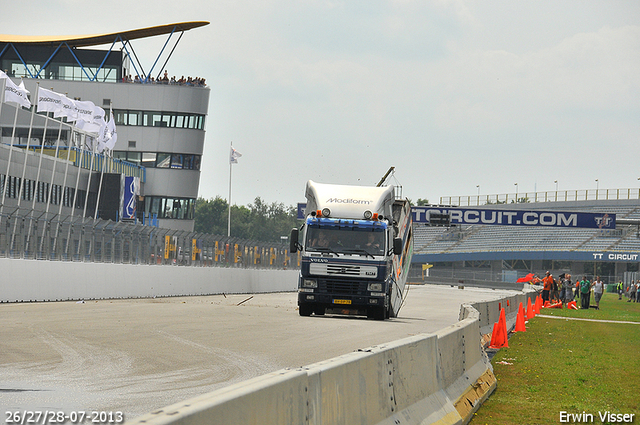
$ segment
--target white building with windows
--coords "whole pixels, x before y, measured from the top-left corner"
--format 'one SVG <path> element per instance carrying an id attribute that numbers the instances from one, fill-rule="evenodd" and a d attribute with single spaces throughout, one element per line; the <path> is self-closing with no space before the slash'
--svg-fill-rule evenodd
<path id="1" fill-rule="evenodd" d="M 160 228 L 193 231 L 195 203 L 198 192 L 210 90 L 200 78 L 181 81 L 162 81 L 162 70 L 152 70 L 144 74 L 133 49 L 132 40 L 148 37 L 168 35 L 169 41 L 178 34 L 208 24 L 208 22 L 187 22 L 121 32 L 78 37 L 0 36 L 0 66 L 17 85 L 23 80 L 33 102 L 39 85 L 76 100 L 89 100 L 106 111 L 112 110 L 117 127 L 117 143 L 107 157 L 116 167 L 111 169 L 122 174 L 140 176 L 140 190 L 137 200 L 137 215 L 139 220 L 155 217 Z M 99 194 L 94 176 L 99 170 L 93 165 L 85 164 L 92 154 L 87 154 L 82 162 L 80 151 L 74 148 L 70 127 L 56 125 L 39 114 L 5 103 L 0 112 L 0 170 L 2 189 L 6 189 L 3 206 L 4 215 L 16 209 L 57 212 L 60 204 L 60 215 L 72 213 L 93 218 Z M 108 218 L 107 214 L 98 207 L 99 217 Z M 97 155 L 94 163 L 99 163 L 101 155 Z M 67 149 L 74 153 L 66 156 Z M 115 49 L 120 42 L 120 50 Z"/>

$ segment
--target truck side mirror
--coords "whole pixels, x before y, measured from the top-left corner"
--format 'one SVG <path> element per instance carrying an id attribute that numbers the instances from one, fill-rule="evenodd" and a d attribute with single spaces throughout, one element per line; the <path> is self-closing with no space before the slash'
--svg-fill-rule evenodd
<path id="1" fill-rule="evenodd" d="M 297 228 L 293 228 L 291 231 L 289 242 L 290 242 L 290 252 L 295 254 L 298 250 L 299 245 L 298 241 L 299 237 L 299 231 Z"/>
<path id="2" fill-rule="evenodd" d="M 396 255 L 401 255 L 403 250 L 403 240 L 400 238 L 394 238 L 393 241 L 393 254 Z"/>

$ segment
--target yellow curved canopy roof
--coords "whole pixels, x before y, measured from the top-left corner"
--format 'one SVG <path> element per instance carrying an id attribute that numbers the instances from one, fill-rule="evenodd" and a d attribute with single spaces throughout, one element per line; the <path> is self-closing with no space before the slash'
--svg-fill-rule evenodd
<path id="1" fill-rule="evenodd" d="M 102 34 L 66 36 L 32 36 L 6 35 L 0 34 L 0 43 L 28 44 L 33 45 L 57 45 L 63 42 L 67 42 L 72 47 L 82 47 L 95 46 L 113 43 L 118 34 L 125 40 L 130 40 L 168 34 L 174 31 L 185 31 L 210 24 L 206 21 L 187 22 L 170 24 L 118 32 Z"/>

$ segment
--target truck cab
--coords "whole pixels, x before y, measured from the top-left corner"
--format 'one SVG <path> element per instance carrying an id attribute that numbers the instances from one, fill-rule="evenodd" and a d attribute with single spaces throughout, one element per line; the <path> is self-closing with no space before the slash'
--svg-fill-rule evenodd
<path id="1" fill-rule="evenodd" d="M 301 251 L 301 267 L 298 286 L 298 298 L 299 314 L 303 316 L 318 315 L 329 313 L 357 314 L 380 320 L 396 316 L 403 300 L 403 293 L 412 250 L 410 205 L 407 201 L 395 199 L 393 187 L 369 187 L 325 185 L 309 181 L 307 185 L 307 206 L 304 223 L 300 229 L 293 229 L 290 240 L 292 252 Z"/>

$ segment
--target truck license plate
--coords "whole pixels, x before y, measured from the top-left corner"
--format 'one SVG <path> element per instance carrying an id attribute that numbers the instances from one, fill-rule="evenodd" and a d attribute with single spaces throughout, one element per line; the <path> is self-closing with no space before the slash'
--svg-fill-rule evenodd
<path id="1" fill-rule="evenodd" d="M 334 299 L 333 302 L 335 304 L 351 304 L 351 300 Z"/>

